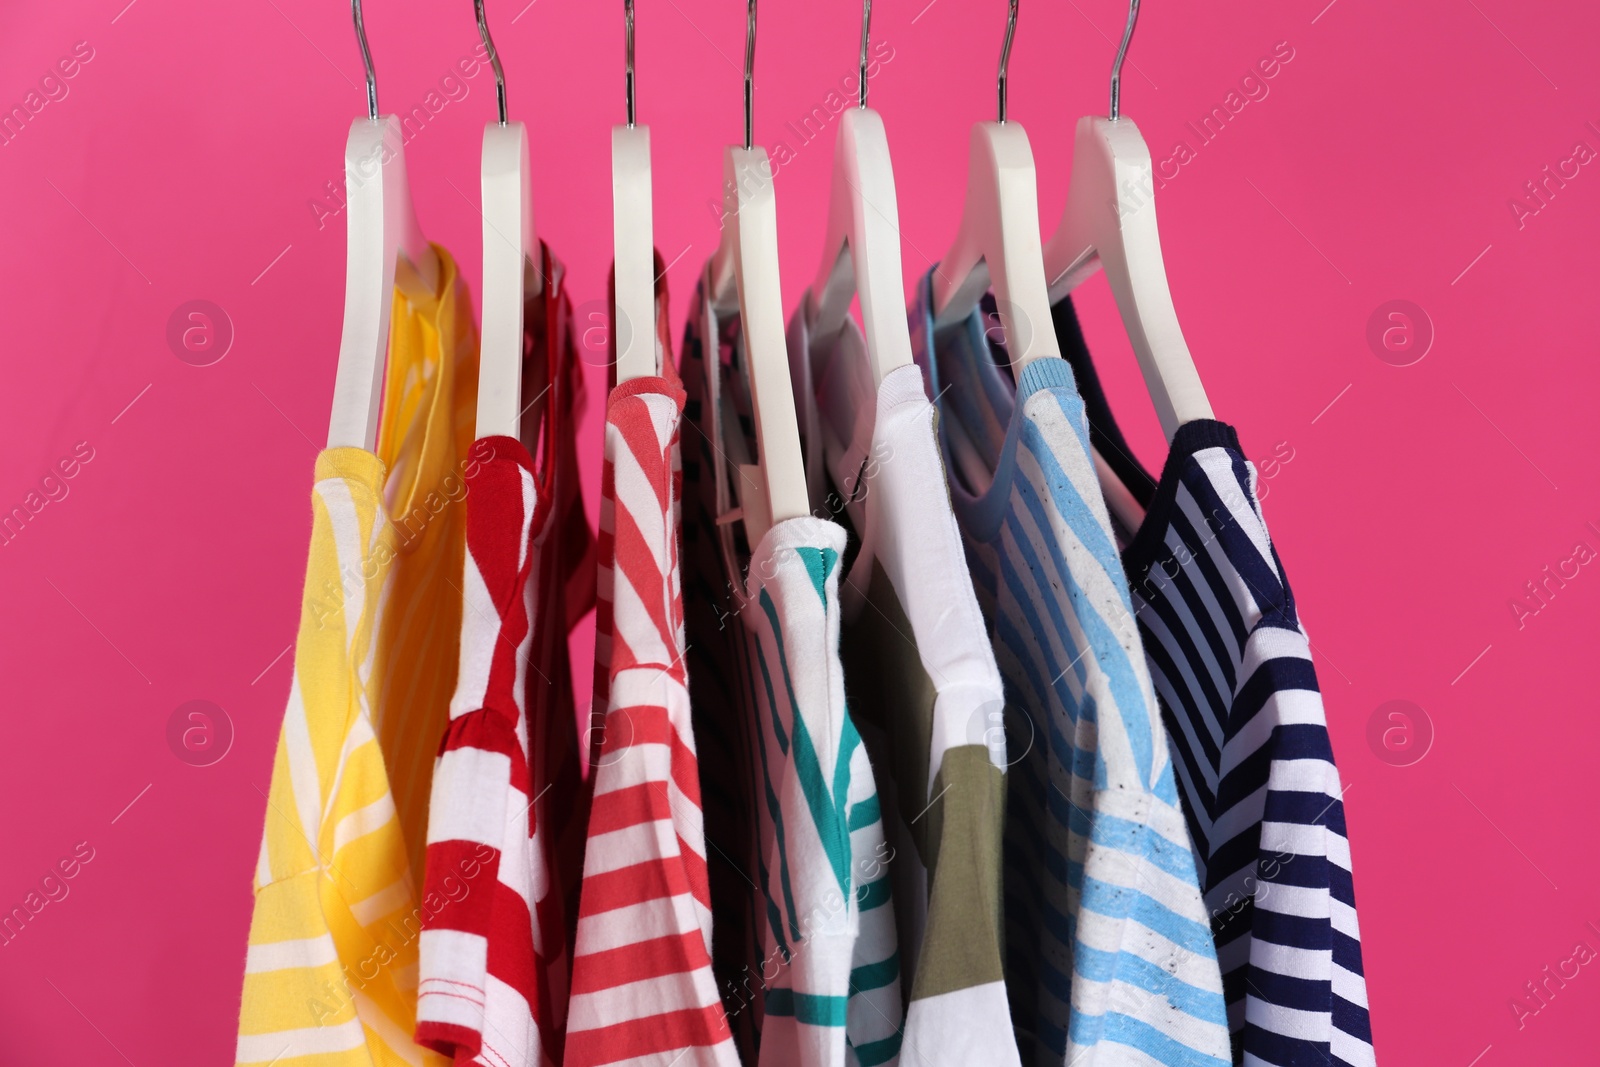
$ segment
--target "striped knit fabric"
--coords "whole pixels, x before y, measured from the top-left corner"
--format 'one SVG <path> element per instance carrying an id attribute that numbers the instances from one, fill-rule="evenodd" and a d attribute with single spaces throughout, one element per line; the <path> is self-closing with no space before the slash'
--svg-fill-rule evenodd
<path id="1" fill-rule="evenodd" d="M 383 590 L 394 555 L 395 533 L 381 505 L 384 465 L 366 450 L 327 449 L 317 459 L 311 546 L 292 686 L 274 762 L 247 955 L 236 1063 L 298 1067 L 368 1067 L 416 1063 L 423 1054 L 409 1039 L 415 1005 L 415 898 L 382 755 L 371 726 L 371 654 Z M 339 599 L 326 602 L 329 586 Z"/>
<path id="2" fill-rule="evenodd" d="M 979 312 L 939 335 L 935 344 L 930 273 L 920 284 L 911 314 L 914 349 L 940 405 L 940 427 L 954 506 L 1007 691 L 1008 786 L 1005 888 L 1009 998 L 1025 1062 L 1083 1067 L 1107 1064 L 1227 1064 L 1229 1045 L 1221 981 L 1166 739 L 1090 455 L 1083 406 L 1065 361 L 1044 358 L 1027 365 L 1014 387 L 996 362 Z"/>
<path id="3" fill-rule="evenodd" d="M 554 1014 L 546 971 L 562 949 L 538 913 L 551 899 L 546 835 L 540 835 L 528 757 L 530 733 L 523 686 L 532 640 L 526 593 L 534 567 L 533 530 L 537 496 L 531 458 L 519 441 L 494 436 L 475 443 L 476 469 L 468 479 L 468 553 L 465 567 L 461 670 L 433 780 L 419 992 L 418 1041 L 457 1060 L 501 1067 L 550 1063 Z M 463 870 L 480 863 L 488 876 L 471 885 L 463 883 Z"/>
<path id="4" fill-rule="evenodd" d="M 1155 503 L 1129 552 L 1134 601 L 1158 692 L 1162 697 L 1194 833 L 1233 1025 L 1245 1062 L 1282 1065 L 1325 1064 L 1372 1067 L 1374 1059 L 1340 783 L 1308 643 L 1254 494 L 1255 475 L 1229 425 L 1207 421 L 1188 424 L 1175 436 Z"/>
<path id="5" fill-rule="evenodd" d="M 762 1006 L 761 934 L 758 925 L 766 914 L 755 906 L 756 787 L 751 755 L 752 724 L 744 717 L 748 691 L 737 675 L 733 586 L 724 557 L 724 534 L 714 520 L 727 506 L 727 490 L 718 486 L 717 444 L 708 399 L 707 365 L 700 342 L 706 310 L 697 305 L 691 310 L 680 358 L 686 396 L 681 441 L 683 492 L 681 500 L 680 565 L 689 689 L 699 765 L 709 886 L 715 923 L 712 951 L 713 969 L 742 1063 L 756 1065 Z M 728 534 L 743 552 L 743 529 L 734 523 Z"/>
<path id="6" fill-rule="evenodd" d="M 518 1067 L 560 1063 L 567 998 L 573 903 L 569 896 L 582 862 L 568 824 L 584 810 L 580 757 L 564 637 L 576 613 L 567 594 L 590 546 L 573 467 L 577 362 L 569 339 L 560 269 L 546 256 L 548 287 L 527 306 L 527 389 L 549 399 L 535 411 L 543 426 L 545 464 L 538 472 L 526 445 L 506 436 L 476 441 L 467 475 L 467 552 L 461 596 L 460 673 L 433 779 L 421 939 L 417 1041 L 465 1063 Z M 486 873 L 469 883 L 464 872 L 477 868 Z M 546 394 L 540 376 L 554 383 Z"/>
<path id="7" fill-rule="evenodd" d="M 762 944 L 764 964 L 778 972 L 765 988 L 759 1064 L 765 1067 L 895 1064 L 901 1043 L 902 1001 L 888 862 L 872 768 L 846 708 L 837 658 L 839 557 L 844 547 L 844 532 L 834 524 L 807 517 L 786 521 L 768 532 L 751 559 L 742 623 L 743 676 L 753 684 L 761 823 L 759 855 L 766 919 Z"/>
<path id="8" fill-rule="evenodd" d="M 810 332 L 808 294 L 788 326 L 790 365 L 800 416 L 811 500 L 824 502 L 851 534 L 855 554 L 842 578 L 841 656 L 853 715 L 872 758 L 882 796 L 886 835 L 896 850 L 892 872 L 901 957 L 912 986 L 903 1031 L 903 1062 L 956 1067 L 1021 1067 L 1008 1010 L 1000 894 L 1004 795 L 1003 685 L 964 555 L 961 535 L 949 501 L 935 425 L 922 374 L 914 365 L 896 368 L 875 384 L 862 329 L 848 316 L 835 336 L 821 339 Z"/>
<path id="9" fill-rule="evenodd" d="M 328 449 L 317 458 L 311 542 L 291 687 L 269 789 L 240 1015 L 237 1063 L 283 1067 L 381 1067 L 444 1062 L 414 1044 L 419 910 L 417 894 L 433 752 L 447 720 L 461 608 L 454 582 L 463 554 L 460 463 L 465 462 L 475 396 L 477 347 L 469 300 L 452 259 L 439 248 L 440 290 L 432 299 L 397 290 L 394 299 L 385 408 L 376 454 L 353 448 Z M 481 867 L 461 871 L 465 884 L 482 885 Z"/>
<path id="10" fill-rule="evenodd" d="M 730 877 L 711 881 L 720 942 L 725 935 L 749 939 L 717 961 L 725 1001 L 748 1062 L 768 1067 L 867 1067 L 898 1062 L 902 1008 L 889 865 L 872 768 L 845 703 L 839 644 L 838 583 L 845 533 L 834 523 L 804 516 L 771 528 L 751 553 L 744 550 L 741 524 L 716 520 L 731 511 L 731 462 L 748 462 L 754 449 L 738 319 L 717 320 L 703 280 L 685 338 L 683 364 L 695 449 L 684 465 L 684 553 L 690 675 L 697 736 L 725 739 L 711 763 L 702 750 L 702 781 L 707 783 L 707 844 Z"/>
<path id="11" fill-rule="evenodd" d="M 566 1067 L 595 1067 L 606 1064 L 736 1067 L 739 1062 L 710 965 L 711 917 L 697 761 L 687 688 L 678 553 L 680 495 L 679 429 L 684 397 L 665 341 L 666 299 L 658 298 L 663 375 L 629 381 L 611 392 L 607 414 L 598 548 L 597 667 L 604 674 L 595 707 L 604 709 L 603 740 L 593 771 L 595 782 L 580 908 L 565 1059 Z"/>
<path id="12" fill-rule="evenodd" d="M 524 439 L 541 464 L 536 477 L 539 512 L 534 524 L 535 568 L 527 590 L 534 634 L 524 680 L 530 727 L 530 764 L 540 826 L 549 828 L 554 898 L 564 936 L 558 946 L 552 936 L 552 953 L 559 947 L 561 963 L 552 965 L 553 1002 L 559 1014 L 566 1005 L 592 781 L 584 777 L 584 758 L 590 731 L 578 722 L 567 635 L 595 606 L 595 538 L 581 499 L 577 436 L 580 416 L 585 406 L 584 369 L 576 346 L 571 305 L 564 288 L 564 265 L 542 248 L 545 282 L 540 295 L 525 302 L 524 427 Z"/>
<path id="13" fill-rule="evenodd" d="M 1341 789 L 1310 649 L 1254 490 L 1256 476 L 1231 427 L 1208 419 L 1178 429 L 1158 485 L 1126 446 L 1107 405 L 1069 299 L 1053 309 L 1058 338 L 1082 388 L 1097 445 L 1147 515 L 1123 556 L 1144 645 L 1169 735 L 1222 967 L 1236 1060 L 1256 1064 L 1373 1067 L 1374 1057 Z"/>

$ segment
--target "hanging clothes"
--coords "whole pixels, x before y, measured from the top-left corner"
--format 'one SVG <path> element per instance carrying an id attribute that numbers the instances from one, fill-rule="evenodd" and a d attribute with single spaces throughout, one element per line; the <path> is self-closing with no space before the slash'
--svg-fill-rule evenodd
<path id="1" fill-rule="evenodd" d="M 682 484 L 679 438 L 684 396 L 672 358 L 664 265 L 657 254 L 655 347 L 660 376 L 637 378 L 612 388 L 607 408 L 600 508 L 595 695 L 601 742 L 593 762 L 594 802 L 589 822 L 564 1064 L 569 1067 L 624 1063 L 671 1063 L 689 1067 L 738 1067 L 739 1061 L 711 965 L 712 919 L 697 758 L 687 685 L 678 546 Z"/>
<path id="2" fill-rule="evenodd" d="M 903 1034 L 904 1060 L 929 1067 L 1021 1067 L 1004 988 L 1000 883 L 1004 782 L 1003 687 L 944 484 L 943 466 L 922 374 L 914 364 L 896 368 L 875 387 L 864 335 L 849 316 L 835 337 L 823 341 L 810 334 L 810 297 L 804 297 L 788 328 L 790 365 L 805 450 L 809 496 L 849 529 L 854 553 L 843 581 L 841 653 L 849 702 L 879 775 L 887 837 L 894 849 L 895 906 L 905 970 L 914 976 Z"/>
<path id="3" fill-rule="evenodd" d="M 466 1063 L 497 1067 L 559 1063 L 568 992 L 573 886 L 582 863 L 581 838 L 569 831 L 570 820 L 581 819 L 586 801 L 565 636 L 590 603 L 592 537 L 583 515 L 576 477 L 575 432 L 583 395 L 561 265 L 542 247 L 543 288 L 524 306 L 524 397 L 530 400 L 530 440 L 543 439 L 541 470 L 524 442 L 498 435 L 476 441 L 466 473 L 467 552 L 458 593 L 460 673 L 434 775 L 422 922 L 417 1042 Z"/>
<path id="4" fill-rule="evenodd" d="M 386 465 L 385 508 L 396 530 L 398 557 L 386 596 L 398 608 L 381 614 L 373 670 L 382 695 L 376 706 L 375 724 L 403 832 L 414 885 L 422 885 L 434 758 L 456 684 L 462 605 L 457 583 L 465 556 L 464 475 L 473 441 L 477 394 L 478 339 L 471 299 L 454 263 L 445 268 L 441 252 L 440 296 L 432 302 L 414 293 L 396 302 L 376 451 Z"/>
<path id="5" fill-rule="evenodd" d="M 1128 450 L 1104 397 L 1069 298 L 1052 311 L 1061 350 L 1074 367 L 1088 406 L 1091 436 L 1147 515 L 1123 553 L 1141 636 L 1171 742 L 1223 975 L 1236 1061 L 1373 1067 L 1374 1057 L 1342 794 L 1309 642 L 1255 493 L 1256 473 L 1229 424 L 1208 420 L 1186 423 L 1175 434 L 1158 484 Z"/>
<path id="6" fill-rule="evenodd" d="M 902 1012 L 889 865 L 872 768 L 848 709 L 839 657 L 839 570 L 846 537 L 840 526 L 808 515 L 778 522 L 752 547 L 745 543 L 742 522 L 730 521 L 737 465 L 754 458 L 753 418 L 739 318 L 719 316 L 711 302 L 709 270 L 698 289 L 683 346 L 682 367 L 694 447 L 684 466 L 684 564 L 690 688 L 701 751 L 708 849 L 720 859 L 712 867 L 712 901 L 718 924 L 716 963 L 724 1000 L 746 1063 L 769 1067 L 835 1067 L 897 1063 Z"/>
<path id="7" fill-rule="evenodd" d="M 1047 358 L 1030 362 L 1014 385 L 1006 371 L 1010 359 L 991 345 L 982 311 L 935 335 L 931 272 L 920 281 L 910 313 L 914 353 L 941 408 L 939 426 L 954 508 L 1007 689 L 1008 788 L 1005 878 L 1009 1001 L 1025 1061 L 1037 1064 L 1228 1063 L 1229 1046 L 1220 975 L 1165 736 L 1089 452 L 1082 404 L 1065 361 Z"/>
<path id="8" fill-rule="evenodd" d="M 291 690 L 274 760 L 255 890 L 236 1056 L 237 1063 L 366 1067 L 445 1062 L 414 1046 L 419 883 L 433 752 L 444 728 L 454 676 L 462 604 L 451 583 L 464 557 L 458 464 L 466 456 L 475 404 L 478 347 L 468 294 L 449 253 L 434 245 L 440 266 L 438 292 L 422 295 L 397 287 L 392 312 L 386 394 L 376 453 L 346 447 L 325 449 L 316 460 L 312 500 L 312 533 Z"/>

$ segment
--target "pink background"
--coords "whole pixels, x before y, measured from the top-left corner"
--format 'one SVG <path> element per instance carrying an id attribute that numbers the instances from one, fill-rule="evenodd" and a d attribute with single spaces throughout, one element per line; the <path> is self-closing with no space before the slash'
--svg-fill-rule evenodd
<path id="1" fill-rule="evenodd" d="M 1194 151 L 1158 193 L 1169 276 L 1186 334 L 1214 404 L 1258 461 L 1278 455 L 1264 504 L 1311 631 L 1347 797 L 1376 1043 L 1386 1064 L 1501 1065 L 1593 1062 L 1600 963 L 1533 1000 L 1524 986 L 1600 940 L 1600 862 L 1593 841 L 1600 572 L 1575 545 L 1600 549 L 1596 238 L 1600 238 L 1600 167 L 1570 163 L 1576 141 L 1600 150 L 1600 22 L 1591 5 L 1493 0 L 1256 0 L 1218 5 L 1149 4 L 1133 46 L 1123 100 L 1160 160 L 1183 138 Z M 80 40 L 93 56 L 0 152 L 0 286 L 8 380 L 0 395 L 0 512 L 20 504 L 80 441 L 94 456 L 0 553 L 0 681 L 7 731 L 0 772 L 0 912 L 16 907 L 80 841 L 94 857 L 0 953 L 0 1061 L 196 1065 L 230 1060 L 264 791 L 287 688 L 306 543 L 311 463 L 326 429 L 341 317 L 345 224 L 310 207 L 342 173 L 343 140 L 365 101 L 347 6 L 335 0 L 98 0 L 9 6 L 0 17 L 0 106 L 18 105 Z M 569 267 L 574 303 L 597 309 L 610 254 L 609 127 L 623 116 L 621 4 L 496 0 L 489 7 L 508 68 L 512 115 L 530 125 L 540 228 Z M 895 150 L 908 286 L 950 242 L 963 192 L 969 123 L 992 117 L 1001 0 L 880 2 L 873 36 L 894 49 L 871 89 Z M 654 133 L 657 235 L 679 317 L 715 234 L 721 146 L 739 137 L 742 4 L 639 0 L 640 115 Z M 815 271 L 835 128 L 806 145 L 790 129 L 853 70 L 859 10 L 849 2 L 764 3 L 758 59 L 757 140 L 796 152 L 777 179 L 787 307 Z M 1105 110 L 1106 76 L 1126 7 L 1112 0 L 1030 4 L 1023 9 L 1012 66 L 1012 114 L 1032 134 L 1046 231 L 1065 202 L 1075 119 Z M 420 217 L 479 289 L 478 157 L 493 81 L 482 71 L 438 109 L 407 149 Z M 409 111 L 478 44 L 468 5 L 371 0 L 367 13 L 384 111 Z M 1138 452 L 1155 467 L 1163 445 L 1103 278 L 1079 297 L 1087 332 Z M 165 340 L 169 315 L 192 298 L 220 304 L 236 331 L 227 357 L 205 368 L 179 361 Z M 174 758 L 165 730 L 175 707 L 197 698 L 225 708 L 236 736 L 221 762 L 197 768 Z M 1368 347 L 1368 317 L 1395 298 L 1421 306 L 1435 336 L 1423 360 L 1396 368 Z M 1419 704 L 1434 734 L 1422 761 L 1396 767 L 1368 739 L 1369 718 L 1390 699 Z M 1294 55 L 1210 144 L 1189 129 L 1285 40 Z M 601 368 L 593 368 L 583 456 L 593 506 Z M 1508 203 L 1548 165 L 1568 168 L 1519 219 Z M 1549 564 L 1570 577 L 1520 614 L 1510 604 Z"/>

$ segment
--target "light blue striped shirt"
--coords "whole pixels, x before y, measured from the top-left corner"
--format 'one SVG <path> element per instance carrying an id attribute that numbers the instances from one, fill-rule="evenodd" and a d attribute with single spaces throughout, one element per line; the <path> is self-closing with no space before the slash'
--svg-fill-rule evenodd
<path id="1" fill-rule="evenodd" d="M 1005 354 L 991 349 L 980 312 L 934 336 L 930 273 L 919 286 L 911 312 L 913 349 L 940 407 L 940 434 L 955 512 L 1006 687 L 1009 760 L 1005 884 L 1007 976 L 1013 1018 L 1025 1060 L 1042 1065 L 1205 1065 L 1225 1067 L 1231 1060 L 1220 972 L 1166 740 L 1110 523 L 1092 463 L 1084 407 L 1067 362 L 1049 357 L 1029 363 L 1013 388 Z"/>

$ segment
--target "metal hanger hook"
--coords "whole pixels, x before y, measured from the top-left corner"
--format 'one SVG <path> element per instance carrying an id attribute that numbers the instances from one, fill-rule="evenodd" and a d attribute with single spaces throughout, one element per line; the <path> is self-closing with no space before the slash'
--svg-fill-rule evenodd
<path id="1" fill-rule="evenodd" d="M 748 0 L 746 43 L 744 62 L 744 146 L 747 151 L 753 147 L 753 69 L 755 52 L 757 21 L 757 0 Z"/>
<path id="2" fill-rule="evenodd" d="M 625 15 L 626 111 L 626 127 L 633 128 L 636 124 L 636 83 L 635 60 L 635 21 L 634 0 L 624 0 Z"/>
<path id="3" fill-rule="evenodd" d="M 1115 58 L 1110 80 L 1110 97 L 1108 117 L 1113 121 L 1119 118 L 1120 108 L 1121 71 L 1133 34 L 1137 20 L 1140 0 L 1130 0 L 1129 14 L 1124 34 Z"/>
<path id="4" fill-rule="evenodd" d="M 505 79 L 502 65 L 488 28 L 485 10 L 484 0 L 474 0 L 477 25 L 483 43 L 495 74 L 499 124 L 503 126 L 507 125 L 508 117 Z"/>
<path id="5" fill-rule="evenodd" d="M 868 57 L 872 0 L 863 0 L 863 10 L 859 65 L 859 107 L 864 110 L 868 105 Z"/>
<path id="6" fill-rule="evenodd" d="M 374 65 L 364 26 L 361 4 L 361 0 L 352 0 L 352 12 L 355 30 L 363 60 L 365 71 L 369 118 L 375 121 L 379 116 Z"/>
<path id="7" fill-rule="evenodd" d="M 1018 0 L 1010 0 L 1007 24 L 1001 55 L 997 80 L 998 100 L 998 121 L 1003 124 L 1007 121 L 1007 89 L 1009 60 L 1015 33 L 1018 11 Z"/>

